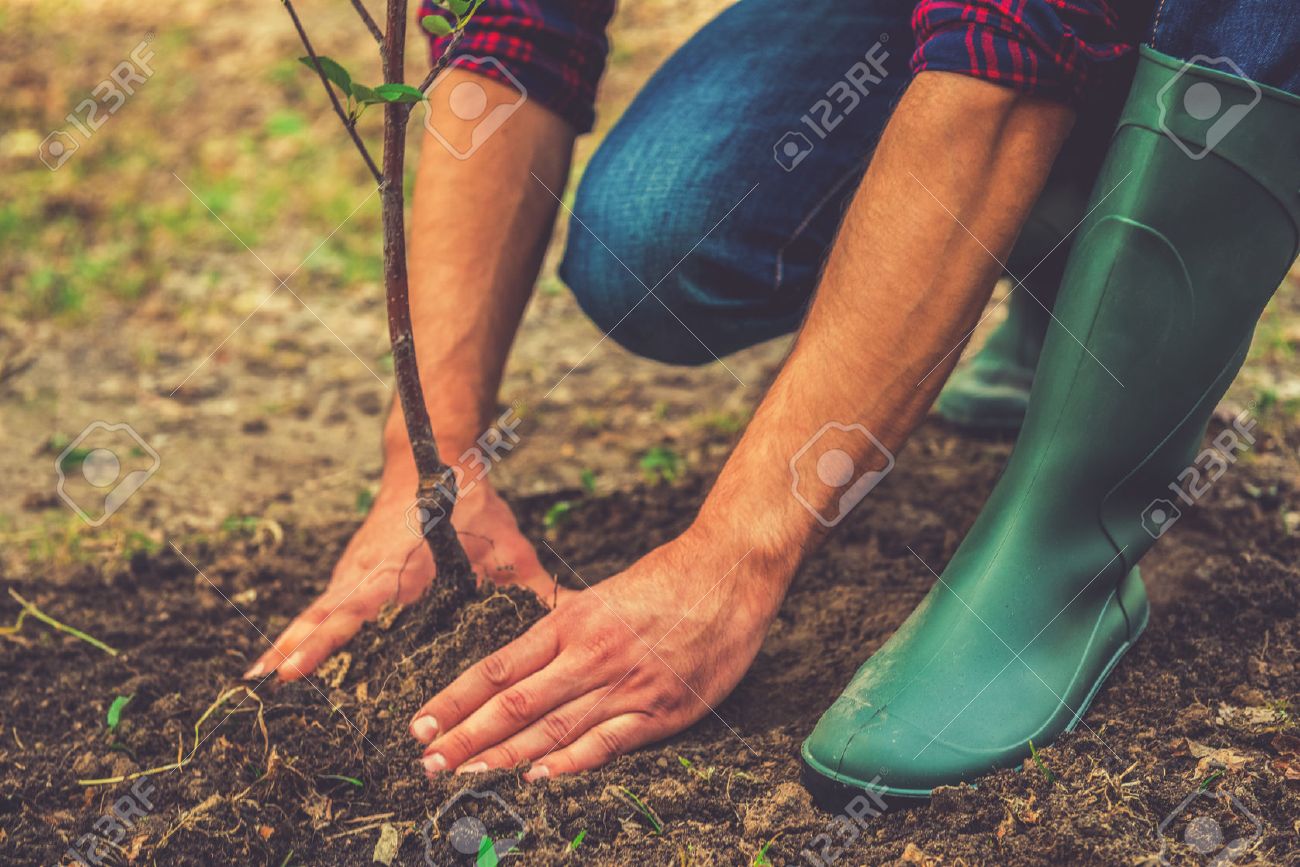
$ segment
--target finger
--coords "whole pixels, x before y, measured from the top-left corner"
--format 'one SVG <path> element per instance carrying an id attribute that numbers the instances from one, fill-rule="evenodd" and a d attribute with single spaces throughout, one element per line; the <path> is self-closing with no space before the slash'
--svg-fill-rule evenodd
<path id="1" fill-rule="evenodd" d="M 310 673 L 331 654 L 353 636 L 364 620 L 363 616 L 353 608 L 318 600 L 291 623 L 251 669 L 244 674 L 245 678 L 260 678 L 276 671 L 282 680 L 295 680 Z"/>
<path id="2" fill-rule="evenodd" d="M 428 744 L 441 732 L 451 730 L 500 692 L 526 677 L 539 671 L 558 655 L 558 634 L 546 617 L 519 638 L 476 663 L 430 700 L 414 715 L 410 728 L 411 734 L 422 743 Z"/>
<path id="3" fill-rule="evenodd" d="M 554 709 L 518 733 L 472 757 L 459 769 L 463 772 L 473 772 L 481 770 L 513 768 L 526 761 L 536 762 L 556 750 L 572 743 L 593 726 L 620 715 L 626 710 L 617 699 L 606 700 L 612 690 L 607 687 L 589 692 Z"/>
<path id="4" fill-rule="evenodd" d="M 462 722 L 448 728 L 427 747 L 422 761 L 429 775 L 452 768 L 460 772 L 471 772 L 484 769 L 476 766 L 463 766 L 472 757 L 525 729 L 548 712 L 591 690 L 591 672 L 586 677 L 560 657 L 541 671 L 505 688 L 486 702 Z"/>
<path id="5" fill-rule="evenodd" d="M 637 713 L 627 713 L 604 721 L 590 728 L 571 744 L 553 752 L 538 761 L 525 775 L 526 780 L 533 781 L 541 778 L 599 768 L 616 757 L 665 736 L 667 731 L 656 725 L 648 715 Z"/>

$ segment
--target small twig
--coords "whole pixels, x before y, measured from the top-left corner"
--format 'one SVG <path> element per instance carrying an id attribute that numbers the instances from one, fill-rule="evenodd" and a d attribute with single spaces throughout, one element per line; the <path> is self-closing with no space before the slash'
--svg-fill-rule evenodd
<path id="1" fill-rule="evenodd" d="M 351 818 L 342 820 L 344 824 L 355 824 L 365 822 L 390 818 L 394 816 L 396 812 L 390 811 L 388 812 L 378 813 L 365 816 Z"/>
<path id="2" fill-rule="evenodd" d="M 292 4 L 292 0 L 281 0 L 291 18 L 302 43 L 328 95 L 333 107 L 377 183 L 383 185 L 384 177 L 375 163 L 355 128 L 355 121 L 348 117 L 332 88 L 297 14 Z"/>
<path id="3" fill-rule="evenodd" d="M 360 17 L 377 42 L 382 45 L 384 36 L 382 32 L 368 11 L 360 0 L 352 0 L 352 4 Z"/>
<path id="4" fill-rule="evenodd" d="M 463 27 L 455 31 L 438 60 L 433 66 L 418 88 L 421 92 L 425 92 L 435 79 L 447 66 L 451 54 L 459 43 L 464 32 Z"/>
<path id="5" fill-rule="evenodd" d="M 23 606 L 14 625 L 7 627 L 0 627 L 0 634 L 16 634 L 20 630 L 25 617 L 29 615 L 57 630 L 73 636 L 115 657 L 119 652 L 101 641 L 80 630 L 60 622 L 42 611 L 33 603 L 25 599 L 11 588 L 8 588 L 8 594 Z"/>

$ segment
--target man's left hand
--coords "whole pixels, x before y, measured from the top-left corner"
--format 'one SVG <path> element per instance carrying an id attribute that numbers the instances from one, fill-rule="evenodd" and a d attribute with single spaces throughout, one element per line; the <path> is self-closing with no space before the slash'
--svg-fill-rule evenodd
<path id="1" fill-rule="evenodd" d="M 683 730 L 706 714 L 732 691 L 756 656 L 790 576 L 766 575 L 759 554 L 691 532 L 653 551 L 625 571 L 573 596 L 510 644 L 478 662 L 419 710 L 411 723 L 411 734 L 426 746 L 422 762 L 429 776 L 446 771 L 473 772 L 532 763 L 527 779 L 597 768 L 623 753 Z"/>

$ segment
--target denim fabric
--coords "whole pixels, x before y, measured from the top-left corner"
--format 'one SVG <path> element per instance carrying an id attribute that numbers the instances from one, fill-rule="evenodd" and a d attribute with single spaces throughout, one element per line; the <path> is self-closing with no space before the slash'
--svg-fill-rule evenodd
<path id="1" fill-rule="evenodd" d="M 1154 13 L 1147 43 L 1161 53 L 1249 79 L 1300 95 L 1300 3 L 1295 0 L 1159 0 Z"/>
<path id="2" fill-rule="evenodd" d="M 608 135 L 586 169 L 578 189 L 561 274 L 587 315 L 616 342 L 639 355 L 674 364 L 700 364 L 791 331 L 798 327 L 842 217 L 895 102 L 909 80 L 911 0 L 792 4 L 782 0 L 739 0 L 697 34 L 655 74 Z M 1033 271 L 1033 281 L 1054 280 L 1069 251 L 1062 243 L 1049 263 L 1040 261 L 1080 218 L 1132 72 L 1099 87 L 1093 105 L 1082 114 L 1006 267 L 1015 275 Z M 1254 9 L 1242 35 L 1225 52 L 1253 39 L 1261 46 L 1272 23 L 1291 16 L 1293 0 L 1226 0 L 1220 5 Z M 1205 0 L 1164 0 L 1162 18 L 1155 24 L 1158 51 L 1172 51 L 1166 40 L 1191 32 Z M 1284 57 L 1249 62 L 1254 71 L 1296 66 L 1296 51 Z M 1219 44 L 1207 39 L 1193 44 L 1211 53 Z"/>

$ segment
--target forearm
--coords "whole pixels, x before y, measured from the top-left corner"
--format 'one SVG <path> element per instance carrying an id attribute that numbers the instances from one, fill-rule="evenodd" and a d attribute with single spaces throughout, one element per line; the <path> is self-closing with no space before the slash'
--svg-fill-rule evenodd
<path id="1" fill-rule="evenodd" d="M 790 355 L 703 506 L 691 532 L 732 540 L 770 563 L 779 594 L 805 552 L 815 546 L 828 529 L 813 513 L 833 510 L 843 490 L 822 484 L 801 492 L 805 502 L 792 494 L 791 460 L 828 423 L 866 428 L 890 453 L 897 453 L 930 406 L 982 311 L 1019 230 L 1042 187 L 1055 156 L 1073 121 L 1072 110 L 973 79 L 946 73 L 922 73 L 909 88 L 892 117 L 846 216 L 804 325 Z M 886 458 L 866 436 L 840 436 L 833 445 L 847 452 L 857 472 L 884 469 Z"/>
<path id="2" fill-rule="evenodd" d="M 506 359 L 538 272 L 553 226 L 557 203 L 546 187 L 558 191 L 566 184 L 574 136 L 572 127 L 547 110 L 526 102 L 466 160 L 457 159 L 429 134 L 425 134 L 413 198 L 409 263 L 414 334 L 423 390 L 444 460 L 453 461 L 490 423 Z M 401 413 L 394 407 L 384 432 L 390 466 L 410 451 Z M 446 105 L 434 107 L 436 129 L 453 139 L 470 125 L 454 117 Z M 505 86 L 455 69 L 448 76 L 462 78 L 488 90 Z M 456 82 L 451 79 L 440 87 L 453 88 Z M 516 98 L 516 93 L 501 93 L 502 98 Z"/>

